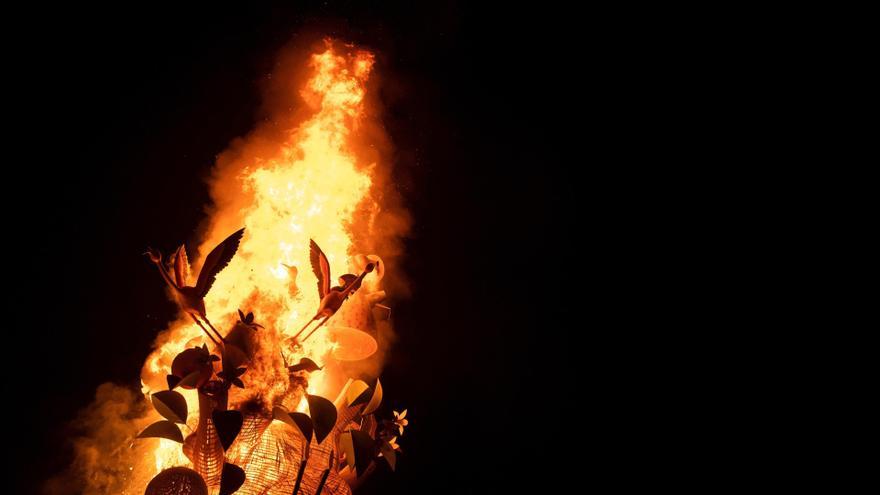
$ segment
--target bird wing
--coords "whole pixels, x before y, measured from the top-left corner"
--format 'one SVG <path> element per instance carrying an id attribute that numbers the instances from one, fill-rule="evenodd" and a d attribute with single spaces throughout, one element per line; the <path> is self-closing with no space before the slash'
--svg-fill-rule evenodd
<path id="1" fill-rule="evenodd" d="M 313 271 L 318 280 L 318 287 L 319 295 L 322 300 L 329 291 L 331 276 L 329 263 L 326 256 L 314 241 L 310 239 L 310 260 Z"/>
<path id="2" fill-rule="evenodd" d="M 207 256 L 199 274 L 196 290 L 197 294 L 201 297 L 205 297 L 216 279 L 217 274 L 225 268 L 232 259 L 238 248 L 244 232 L 244 227 L 229 236 L 222 242 L 215 247 Z"/>
<path id="3" fill-rule="evenodd" d="M 184 287 L 188 283 L 190 272 L 190 268 L 185 247 L 185 245 L 181 245 L 177 250 L 174 261 L 174 269 L 175 277 L 178 287 Z"/>

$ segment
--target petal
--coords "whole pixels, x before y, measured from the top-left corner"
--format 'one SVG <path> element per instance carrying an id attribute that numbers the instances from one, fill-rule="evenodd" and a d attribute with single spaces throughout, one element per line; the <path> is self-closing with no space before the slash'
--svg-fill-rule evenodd
<path id="1" fill-rule="evenodd" d="M 407 413 L 407 412 L 406 408 L 401 414 L 399 417 L 402 419 L 406 417 Z"/>
<path id="2" fill-rule="evenodd" d="M 401 426 L 407 426 L 409 424 L 408 420 L 404 419 L 403 419 L 401 423 Z"/>

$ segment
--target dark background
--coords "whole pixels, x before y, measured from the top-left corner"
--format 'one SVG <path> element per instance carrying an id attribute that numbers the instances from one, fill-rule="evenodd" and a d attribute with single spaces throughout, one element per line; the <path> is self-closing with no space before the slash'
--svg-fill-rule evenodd
<path id="1" fill-rule="evenodd" d="M 303 33 L 321 32 L 369 47 L 379 54 L 377 70 L 387 82 L 385 125 L 395 147 L 403 197 L 416 222 L 406 245 L 405 271 L 412 284 L 412 297 L 394 307 L 399 340 L 382 378 L 391 407 L 408 407 L 413 424 L 401 441 L 404 451 L 395 474 L 380 470 L 361 493 L 464 493 L 546 489 L 559 481 L 567 440 L 580 429 L 583 389 L 569 387 L 575 335 L 586 329 L 586 250 L 575 246 L 595 227 L 574 215 L 575 200 L 586 202 L 589 142 L 582 102 L 588 98 L 593 58 L 583 45 L 587 29 L 572 12 L 507 4 L 476 8 L 469 2 L 429 3 L 320 2 L 269 7 L 151 8 L 135 11 L 67 9 L 17 13 L 8 19 L 23 31 L 10 47 L 6 122 L 16 127 L 5 167 L 8 211 L 7 278 L 16 282 L 6 335 L 10 361 L 3 387 L 15 420 L 6 427 L 19 447 L 13 456 L 14 493 L 36 493 L 42 481 L 70 463 L 69 421 L 93 399 L 96 386 L 106 381 L 137 386 L 140 368 L 156 334 L 175 313 L 152 266 L 140 255 L 148 244 L 168 248 L 193 236 L 209 200 L 204 180 L 218 153 L 253 129 L 260 101 L 259 81 L 271 70 L 277 51 Z M 572 305 L 579 310 L 580 322 L 569 322 Z"/>

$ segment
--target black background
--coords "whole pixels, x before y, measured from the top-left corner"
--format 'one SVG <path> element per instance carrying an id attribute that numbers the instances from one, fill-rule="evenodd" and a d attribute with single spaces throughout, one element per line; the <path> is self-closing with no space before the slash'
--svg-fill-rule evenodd
<path id="1" fill-rule="evenodd" d="M 5 166 L 10 237 L 7 278 L 16 281 L 6 336 L 9 374 L 2 383 L 16 418 L 10 430 L 18 450 L 13 456 L 15 493 L 36 493 L 42 481 L 69 464 L 68 422 L 93 399 L 96 386 L 107 381 L 137 387 L 140 368 L 156 334 L 175 313 L 152 266 L 140 255 L 147 244 L 167 248 L 192 238 L 209 200 L 204 180 L 218 153 L 253 128 L 260 102 L 259 82 L 271 68 L 278 50 L 298 37 L 321 32 L 363 45 L 379 53 L 377 70 L 389 84 L 384 123 L 394 145 L 402 195 L 416 222 L 406 245 L 405 271 L 412 285 L 412 297 L 394 307 L 399 340 L 383 376 L 389 406 L 409 408 L 412 426 L 401 441 L 404 451 L 396 473 L 377 472 L 361 493 L 461 493 L 523 491 L 529 486 L 550 490 L 570 456 L 560 448 L 584 419 L 574 399 L 585 394 L 568 387 L 576 334 L 586 330 L 587 306 L 581 291 L 590 274 L 583 270 L 591 225 L 574 214 L 575 200 L 585 201 L 589 146 L 581 103 L 590 96 L 591 57 L 583 45 L 587 27 L 571 12 L 506 3 L 476 8 L 469 3 L 324 2 L 243 8 L 213 6 L 197 9 L 146 7 L 140 11 L 82 8 L 23 13 L 10 17 L 23 32 L 11 47 L 7 123 L 17 128 Z M 579 324 L 568 322 L 573 305 L 581 316 Z"/>

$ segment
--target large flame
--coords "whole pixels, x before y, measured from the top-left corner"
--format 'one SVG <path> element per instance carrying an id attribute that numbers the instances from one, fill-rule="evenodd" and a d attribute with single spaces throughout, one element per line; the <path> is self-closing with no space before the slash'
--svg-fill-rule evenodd
<path id="1" fill-rule="evenodd" d="M 309 266 L 309 239 L 317 241 L 329 259 L 334 277 L 351 270 L 350 259 L 354 254 L 354 231 L 369 237 L 372 222 L 357 221 L 355 212 L 377 212 L 379 204 L 370 194 L 376 165 L 359 158 L 354 150 L 369 143 L 351 143 L 355 131 L 365 118 L 366 84 L 374 63 L 372 53 L 327 42 L 323 50 L 310 56 L 310 76 L 299 95 L 313 113 L 289 132 L 274 152 L 242 167 L 234 176 L 222 177 L 222 194 L 237 194 L 235 201 L 217 197 L 218 206 L 194 262 L 193 278 L 207 253 L 233 231 L 244 225 L 246 231 L 236 257 L 220 274 L 206 299 L 207 316 L 220 331 L 228 330 L 237 318 L 237 310 L 252 311 L 265 329 L 261 338 L 297 358 L 304 355 L 323 363 L 333 345 L 326 331 L 317 332 L 297 354 L 284 345 L 284 338 L 292 336 L 314 315 L 319 303 L 315 279 Z M 189 317 L 176 322 L 160 339 L 161 344 L 149 357 L 142 371 L 143 393 L 165 389 L 165 379 L 174 356 L 186 348 L 209 341 Z M 281 399 L 286 390 L 287 373 L 279 352 L 254 363 L 246 376 L 247 393 L 258 392 L 270 402 Z M 137 483 L 168 467 L 189 464 L 179 444 L 164 440 L 149 440 L 154 449 L 132 466 Z M 340 378 L 329 367 L 326 373 L 317 373 L 310 379 L 309 393 L 333 396 Z M 195 391 L 187 391 L 185 395 L 190 409 L 190 427 L 195 427 L 198 403 Z M 290 266 L 297 272 L 294 289 Z"/>

